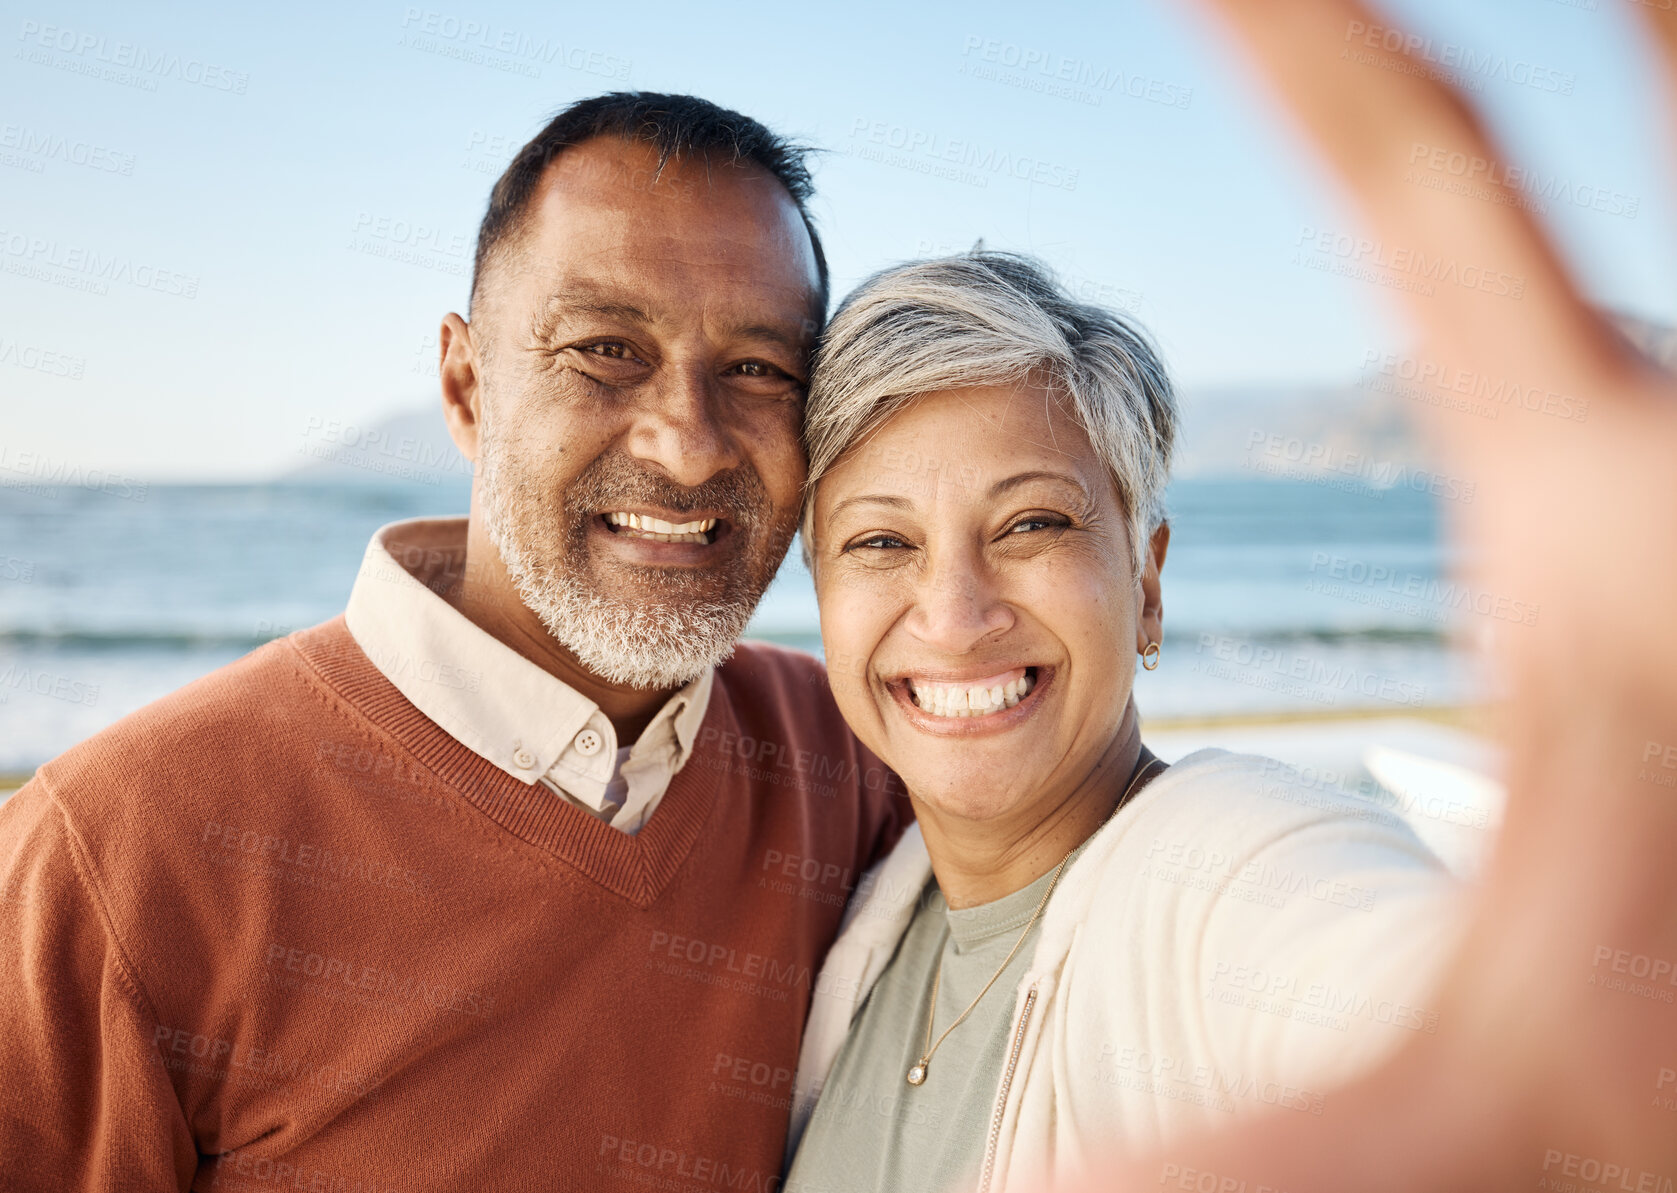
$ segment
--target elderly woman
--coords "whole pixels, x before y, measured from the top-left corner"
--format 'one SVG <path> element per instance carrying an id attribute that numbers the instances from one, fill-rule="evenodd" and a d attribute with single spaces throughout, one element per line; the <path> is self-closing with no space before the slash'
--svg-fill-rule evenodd
<path id="1" fill-rule="evenodd" d="M 1162 634 L 1161 572 L 1170 538 L 1161 505 L 1178 418 L 1167 374 L 1147 337 L 1116 314 L 1071 300 L 1038 265 L 1022 256 L 980 252 L 891 269 L 863 283 L 835 316 L 818 355 L 807 420 L 810 478 L 804 527 L 833 691 L 852 729 L 907 782 L 919 824 L 859 887 L 817 985 L 796 1083 L 787 1192 L 1021 1188 L 1109 1153 L 1157 1145 L 1247 1110 L 1320 1114 L 1326 1086 L 1373 1062 L 1408 1032 L 1431 1030 L 1427 989 L 1455 934 L 1457 894 L 1442 868 L 1402 823 L 1303 784 L 1280 763 L 1207 750 L 1166 767 L 1144 747 L 1132 691 L 1135 661 L 1157 666 Z"/>

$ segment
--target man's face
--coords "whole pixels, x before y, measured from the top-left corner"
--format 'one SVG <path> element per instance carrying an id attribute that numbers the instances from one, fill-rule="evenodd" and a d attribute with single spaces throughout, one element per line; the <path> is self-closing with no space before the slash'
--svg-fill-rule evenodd
<path id="1" fill-rule="evenodd" d="M 764 170 L 688 159 L 658 167 L 649 146 L 600 137 L 568 150 L 550 166 L 520 229 L 486 273 L 472 332 L 480 360 L 481 396 L 478 493 L 492 539 L 523 599 L 556 638 L 602 679 L 638 688 L 677 687 L 726 657 L 777 568 L 794 533 L 805 469 L 800 436 L 807 358 L 816 328 L 818 275 L 809 236 L 786 190 Z"/>

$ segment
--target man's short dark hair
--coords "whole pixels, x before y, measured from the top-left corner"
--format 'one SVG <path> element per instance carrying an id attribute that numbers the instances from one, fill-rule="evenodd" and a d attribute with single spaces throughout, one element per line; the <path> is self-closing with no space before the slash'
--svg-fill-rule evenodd
<path id="1" fill-rule="evenodd" d="M 474 304 L 488 261 L 509 236 L 515 235 L 547 166 L 565 150 L 604 135 L 646 144 L 657 150 L 659 171 L 675 158 L 696 156 L 716 158 L 728 164 L 751 163 L 767 171 L 787 189 L 808 231 L 818 268 L 820 312 L 824 316 L 828 295 L 828 268 L 822 245 L 806 205 L 813 194 L 813 183 L 806 161 L 811 148 L 777 135 L 758 121 L 695 96 L 621 90 L 578 101 L 560 112 L 522 148 L 496 183 L 478 235 L 472 282 Z"/>

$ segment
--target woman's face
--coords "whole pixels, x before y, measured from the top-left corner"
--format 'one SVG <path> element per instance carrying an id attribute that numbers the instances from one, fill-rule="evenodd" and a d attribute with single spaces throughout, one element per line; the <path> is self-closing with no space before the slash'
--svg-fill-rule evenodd
<path id="1" fill-rule="evenodd" d="M 1112 749 L 1129 700 L 1137 651 L 1161 635 L 1157 577 L 1169 532 L 1155 534 L 1145 577 L 1135 580 L 1123 509 L 1110 474 L 1069 412 L 1043 389 L 1006 386 L 945 391 L 917 398 L 856 447 L 822 478 L 815 493 L 812 552 L 828 672 L 839 707 L 860 739 L 901 775 L 916 799 L 944 813 L 974 820 L 1014 819 L 1054 808 L 1076 791 Z"/>

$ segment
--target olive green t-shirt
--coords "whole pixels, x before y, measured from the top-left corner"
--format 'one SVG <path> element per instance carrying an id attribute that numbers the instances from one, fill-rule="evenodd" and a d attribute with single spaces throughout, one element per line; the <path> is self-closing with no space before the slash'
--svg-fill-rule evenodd
<path id="1" fill-rule="evenodd" d="M 898 949 L 856 1015 L 789 1169 L 784 1193 L 932 1193 L 973 1187 L 982 1164 L 999 1081 L 1006 1061 L 1018 985 L 1029 965 L 1041 921 L 973 1012 L 939 1046 L 923 1084 L 911 1087 L 905 1077 L 925 1048 L 927 1007 L 939 958 L 944 959 L 933 1039 L 957 1018 L 992 977 L 1021 934 L 1053 876 L 1052 871 L 1026 887 L 991 903 L 951 911 L 934 881 L 929 882 Z"/>

